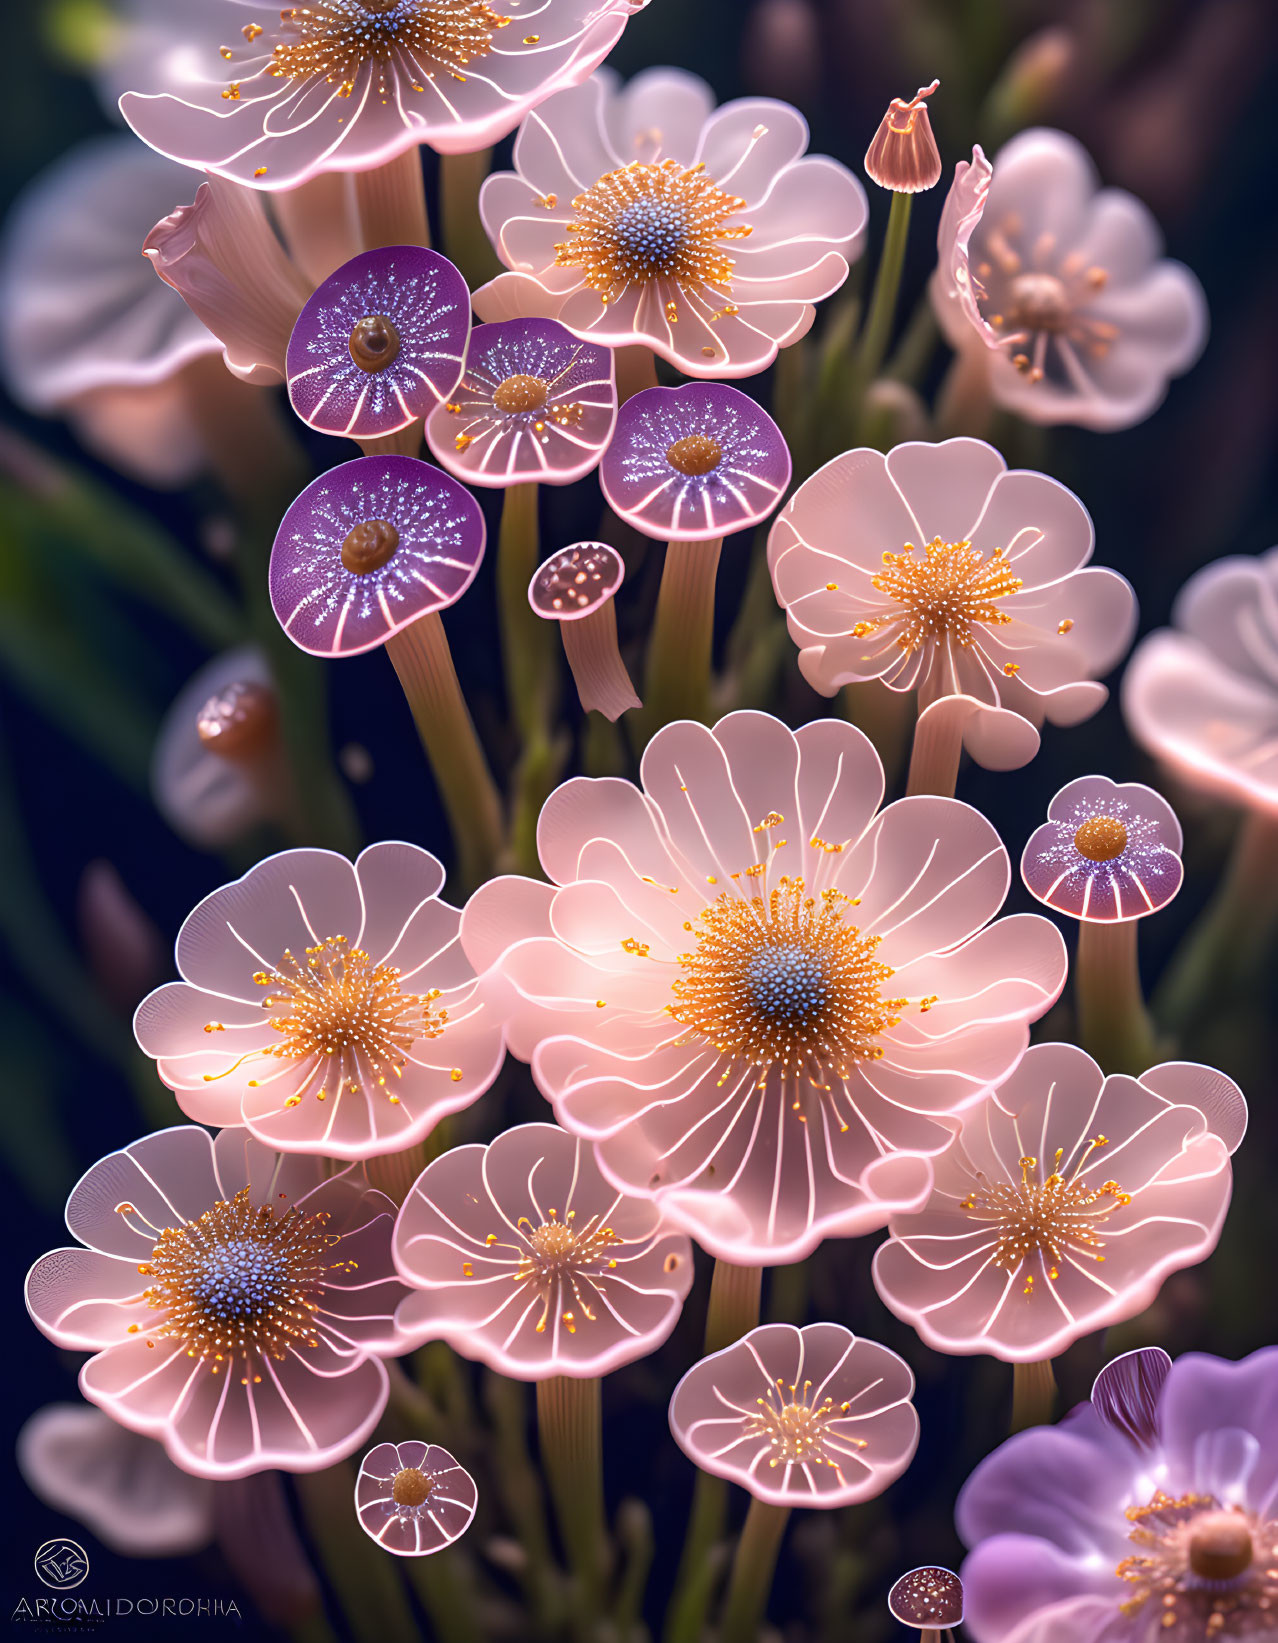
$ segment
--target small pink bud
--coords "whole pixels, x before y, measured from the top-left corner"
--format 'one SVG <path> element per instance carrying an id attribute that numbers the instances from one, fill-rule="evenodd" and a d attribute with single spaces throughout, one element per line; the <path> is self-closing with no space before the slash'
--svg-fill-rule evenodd
<path id="1" fill-rule="evenodd" d="M 909 104 L 898 98 L 893 99 L 866 153 L 864 167 L 868 176 L 881 186 L 894 192 L 913 193 L 930 189 L 939 181 L 942 173 L 942 162 L 930 125 L 925 99 L 938 89 L 939 80 L 919 90 Z"/>

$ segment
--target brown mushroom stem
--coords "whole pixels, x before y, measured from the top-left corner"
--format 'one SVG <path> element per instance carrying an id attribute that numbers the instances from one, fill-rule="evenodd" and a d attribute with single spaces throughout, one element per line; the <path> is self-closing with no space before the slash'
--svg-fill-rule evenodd
<path id="1" fill-rule="evenodd" d="M 1013 1364 L 1013 1406 L 1011 1428 L 1013 1434 L 1032 1426 L 1050 1423 L 1057 1396 L 1057 1388 L 1050 1359 L 1038 1362 Z"/>
<path id="2" fill-rule="evenodd" d="M 754 1497 L 751 1503 L 733 1561 L 718 1639 L 720 1643 L 754 1643 L 765 1611 L 782 1539 L 790 1516 L 790 1508 L 776 1505 Z"/>
<path id="3" fill-rule="evenodd" d="M 706 1325 L 704 1352 L 708 1355 L 726 1348 L 759 1325 L 762 1269 L 758 1266 L 736 1265 L 721 1259 L 716 1259 L 712 1278 Z"/>
<path id="4" fill-rule="evenodd" d="M 547 623 L 530 608 L 527 589 L 539 563 L 540 547 L 538 510 L 539 486 L 534 482 L 514 485 L 505 489 L 499 533 L 497 575 L 499 614 L 509 710 L 525 745 L 545 739 L 553 710 L 554 642 Z"/>
<path id="5" fill-rule="evenodd" d="M 650 349 L 642 345 L 630 345 L 614 350 L 618 404 L 622 405 L 636 393 L 658 385 L 655 357 Z"/>
<path id="6" fill-rule="evenodd" d="M 907 782 L 907 796 L 929 795 L 954 798 L 963 748 L 963 734 L 967 719 L 962 710 L 945 708 L 919 717 L 914 730 Z M 874 680 L 875 688 L 886 690 L 886 686 Z"/>
<path id="7" fill-rule="evenodd" d="M 646 716 L 651 732 L 678 718 L 708 720 L 710 711 L 710 683 L 716 575 L 723 539 L 708 541 L 674 541 L 668 544 L 648 653 L 645 683 Z"/>
<path id="8" fill-rule="evenodd" d="M 1153 1029 L 1144 1001 L 1139 972 L 1137 938 L 1139 920 L 1101 921 L 1084 918 L 1080 923 L 1074 974 L 1079 1042 L 1107 1074 L 1125 1073 L 1140 1076 L 1156 1059 Z"/>
<path id="9" fill-rule="evenodd" d="M 353 173 L 327 172 L 314 177 L 298 187 L 269 196 L 280 229 L 293 261 L 312 284 L 318 284 L 360 251 L 359 224 L 354 200 Z"/>
<path id="10" fill-rule="evenodd" d="M 501 265 L 487 237 L 478 206 L 479 192 L 490 171 L 493 151 L 491 147 L 468 153 L 444 154 L 440 156 L 440 194 L 444 251 L 461 272 L 472 290 L 501 272 Z"/>
<path id="11" fill-rule="evenodd" d="M 642 707 L 619 651 L 614 603 L 610 600 L 582 618 L 562 622 L 560 628 L 565 653 L 574 677 L 583 711 L 597 711 L 614 723 L 626 710 Z"/>
<path id="12" fill-rule="evenodd" d="M 361 245 L 365 251 L 395 245 L 430 246 L 430 239 L 419 147 L 414 146 L 379 167 L 354 173 L 354 190 Z"/>
<path id="13" fill-rule="evenodd" d="M 390 637 L 385 647 L 401 683 L 435 776 L 453 833 L 459 877 L 466 887 L 474 887 L 491 874 L 501 847 L 502 823 L 500 799 L 458 680 L 440 615 L 432 611 Z"/>
<path id="14" fill-rule="evenodd" d="M 596 1619 L 599 1613 L 607 1562 L 606 1521 L 603 1488 L 600 1379 L 554 1376 L 537 1381 L 537 1413 L 539 1446 L 563 1544 L 579 1586 L 579 1601 L 583 1619 Z"/>
<path id="15" fill-rule="evenodd" d="M 418 419 L 391 434 L 374 438 L 357 440 L 364 456 L 388 456 L 397 455 L 415 457 L 420 456 L 423 439 L 423 422 Z"/>

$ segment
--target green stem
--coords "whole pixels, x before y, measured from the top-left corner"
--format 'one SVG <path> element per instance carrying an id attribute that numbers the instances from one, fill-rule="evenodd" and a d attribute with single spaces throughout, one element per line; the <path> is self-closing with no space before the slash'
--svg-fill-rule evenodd
<path id="1" fill-rule="evenodd" d="M 384 646 L 401 683 L 431 765 L 451 826 L 459 880 L 470 889 L 490 875 L 501 847 L 501 802 L 459 683 L 440 616 L 433 611 L 394 634 Z"/>
<path id="2" fill-rule="evenodd" d="M 753 1498 L 734 1556 L 719 1634 L 719 1643 L 754 1643 L 764 1614 L 790 1509 Z"/>
<path id="3" fill-rule="evenodd" d="M 361 1529 L 354 1510 L 354 1471 L 348 1461 L 322 1471 L 297 1476 L 297 1494 L 306 1526 L 321 1556 L 321 1566 L 334 1587 L 356 1643 L 385 1643 L 386 1637 L 411 1638 L 417 1630 L 394 1563 Z"/>
<path id="4" fill-rule="evenodd" d="M 538 510 L 539 486 L 534 482 L 513 485 L 505 489 L 498 543 L 497 584 L 500 626 L 509 710 L 525 745 L 546 739 L 558 674 L 554 625 L 535 614 L 528 600 L 528 589 L 540 559 Z"/>
<path id="5" fill-rule="evenodd" d="M 844 685 L 839 698 L 843 716 L 866 734 L 874 745 L 884 768 L 886 788 L 889 792 L 895 787 L 904 766 L 914 712 L 914 705 L 910 692 L 890 690 L 877 679 Z"/>
<path id="6" fill-rule="evenodd" d="M 769 1322 L 786 1322 L 797 1325 L 802 1323 L 807 1313 L 809 1289 L 809 1273 L 807 1261 L 799 1261 L 772 1268 L 769 1277 L 768 1318 Z"/>
<path id="7" fill-rule="evenodd" d="M 913 198 L 911 194 L 894 192 L 881 256 L 864 328 L 854 358 L 855 379 L 862 389 L 877 375 L 882 364 L 892 332 L 905 256 Z"/>
<path id="8" fill-rule="evenodd" d="M 725 1480 L 698 1469 L 679 1567 L 663 1633 L 663 1643 L 698 1643 L 705 1629 L 705 1622 L 720 1564 L 713 1554 L 724 1533 L 727 1514 L 728 1487 Z"/>
<path id="9" fill-rule="evenodd" d="M 440 156 L 440 189 L 444 251 L 460 270 L 472 290 L 498 274 L 501 266 L 485 232 L 479 210 L 479 193 L 491 167 L 493 149 L 487 148 L 468 153 L 444 154 Z"/>
<path id="10" fill-rule="evenodd" d="M 655 1553 L 655 1543 L 651 1511 L 643 1501 L 632 1499 L 622 1503 L 617 1515 L 616 1532 L 622 1555 L 622 1564 L 613 1611 L 614 1624 L 621 1639 L 629 1638 L 642 1618 L 645 1593 Z"/>
<path id="11" fill-rule="evenodd" d="M 717 1258 L 714 1268 L 707 1317 L 704 1349 L 707 1356 L 732 1344 L 757 1326 L 759 1321 L 762 1267 L 734 1265 Z"/>
<path id="12" fill-rule="evenodd" d="M 1152 1027 L 1144 1002 L 1139 974 L 1137 940 L 1138 920 L 1102 921 L 1084 919 L 1080 922 L 1074 973 L 1080 1043 L 1107 1073 L 1140 1074 L 1153 1064 L 1155 1057 Z"/>
<path id="13" fill-rule="evenodd" d="M 600 1379 L 556 1376 L 536 1382 L 539 1447 L 563 1544 L 579 1587 L 580 1613 L 591 1621 L 600 1614 L 607 1559 L 602 1459 Z"/>
<path id="14" fill-rule="evenodd" d="M 474 1595 L 463 1571 L 469 1572 L 464 1552 L 454 1545 L 430 1556 L 405 1559 L 408 1575 L 430 1620 L 435 1637 L 453 1643 L 483 1643 L 484 1633 L 475 1610 Z"/>
<path id="15" fill-rule="evenodd" d="M 1049 1424 L 1058 1394 L 1051 1359 L 1032 1363 L 1016 1363 L 1013 1367 L 1013 1405 L 1011 1431 L 1015 1433 L 1035 1425 Z"/>
<path id="16" fill-rule="evenodd" d="M 710 713 L 710 681 L 713 638 L 715 584 L 722 540 L 703 542 L 672 541 L 667 548 L 647 659 L 643 716 L 651 732 L 678 718 L 708 720 Z"/>
<path id="17" fill-rule="evenodd" d="M 547 1517 L 541 1477 L 530 1457 L 526 1436 L 526 1407 L 523 1383 L 488 1371 L 484 1383 L 484 1403 L 494 1429 L 497 1482 L 503 1504 L 525 1556 L 520 1573 L 531 1615 L 540 1632 L 545 1630 L 552 1614 L 551 1576 L 555 1565 L 546 1525 Z"/>

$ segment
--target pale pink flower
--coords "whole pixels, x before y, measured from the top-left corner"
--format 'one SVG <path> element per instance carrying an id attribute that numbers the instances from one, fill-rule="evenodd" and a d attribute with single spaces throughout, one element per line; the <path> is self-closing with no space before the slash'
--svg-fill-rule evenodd
<path id="1" fill-rule="evenodd" d="M 1021 860 L 1022 879 L 1032 895 L 1055 910 L 1081 920 L 1116 922 L 1141 918 L 1167 905 L 1178 892 L 1184 875 L 1180 855 L 1183 839 L 1179 823 L 1169 804 L 1156 792 L 1140 783 L 1118 784 L 1100 775 L 1078 778 L 1061 789 L 1050 803 L 1047 822 L 1032 833 Z"/>
<path id="2" fill-rule="evenodd" d="M 355 1491 L 356 1512 L 361 1528 L 385 1550 L 399 1556 L 428 1556 L 451 1545 L 470 1527 L 477 1506 L 477 1489 L 473 1478 L 446 1449 L 417 1439 L 398 1443 L 380 1443 L 362 1460 Z"/>
<path id="3" fill-rule="evenodd" d="M 714 1254 L 740 1264 L 793 1262 L 828 1236 L 861 1235 L 927 1198 L 931 1156 L 949 1144 L 955 1111 L 979 1100 L 1016 1065 L 1028 1042 L 1028 1027 L 1062 991 L 1067 961 L 1059 933 L 1036 915 L 994 920 L 1010 881 L 1006 850 L 986 819 L 955 799 L 907 798 L 876 814 L 883 794 L 883 769 L 869 740 L 846 722 L 816 721 L 794 733 L 765 713 L 739 712 L 708 728 L 685 721 L 666 726 L 647 744 L 640 789 L 621 779 L 572 779 L 551 795 L 541 814 L 537 841 L 548 884 L 512 877 L 493 880 L 473 897 L 463 917 L 463 943 L 477 966 L 497 965 L 510 993 L 505 1006 L 510 1047 L 525 1059 L 563 1126 L 593 1141 L 602 1171 L 620 1190 L 652 1197 Z"/>
<path id="4" fill-rule="evenodd" d="M 799 667 L 813 688 L 831 697 L 842 685 L 874 678 L 899 691 L 917 688 L 921 710 L 945 695 L 968 696 L 987 711 L 973 714 L 964 730 L 965 745 L 978 762 L 998 769 L 1023 760 L 1024 727 L 1007 722 L 1011 711 L 1037 730 L 1045 722 L 1071 726 L 1093 715 L 1108 695 L 1096 678 L 1113 668 L 1130 643 L 1137 615 L 1131 586 L 1115 572 L 1088 565 L 1095 540 L 1091 520 L 1078 498 L 1046 474 L 1008 469 L 1000 453 L 981 441 L 961 437 L 937 444 L 907 442 L 886 455 L 864 448 L 839 455 L 803 484 L 774 524 L 767 545 L 774 588 L 799 651 Z"/>
<path id="5" fill-rule="evenodd" d="M 664 1224 L 660 1209 L 648 1200 L 623 1196 L 602 1176 L 588 1144 L 550 1124 L 525 1124 L 506 1131 L 490 1144 L 452 1148 L 425 1169 L 406 1198 L 395 1231 L 394 1254 L 399 1273 L 414 1290 L 398 1309 L 397 1328 L 410 1343 L 443 1338 L 459 1352 L 517 1379 L 538 1380 L 552 1376 L 597 1377 L 654 1351 L 672 1332 L 693 1279 L 692 1248 L 686 1236 Z"/>
<path id="6" fill-rule="evenodd" d="M 556 95 L 526 118 L 514 145 L 514 169 L 488 178 L 479 205 L 490 238 L 509 273 L 476 292 L 476 311 L 486 320 L 533 312 L 557 319 L 577 336 L 613 347 L 642 343 L 692 377 L 740 377 L 760 371 L 812 326 L 816 304 L 840 286 L 862 245 L 867 215 L 864 190 L 847 169 L 829 158 L 805 156 L 809 131 L 801 115 L 786 103 L 743 98 L 716 109 L 706 83 L 678 71 L 657 68 L 621 86 L 608 74 Z M 519 292 L 513 305 L 505 290 L 512 282 Z"/>
<path id="7" fill-rule="evenodd" d="M 444 872 L 437 858 L 409 843 L 385 842 L 368 847 L 353 864 L 340 854 L 314 849 L 288 850 L 260 862 L 242 878 L 206 896 L 184 923 L 177 940 L 177 966 L 184 979 L 159 988 L 140 1004 L 134 1021 L 138 1040 L 188 1116 L 207 1124 L 245 1123 L 257 1138 L 288 1151 L 358 1159 L 402 1150 L 430 1133 L 442 1117 L 472 1104 L 493 1082 L 503 1058 L 501 1025 L 458 942 L 459 911 L 439 898 Z"/>
<path id="8" fill-rule="evenodd" d="M 24 1481 L 41 1501 L 88 1527 L 106 1547 L 126 1557 L 180 1557 L 207 1546 L 214 1535 L 213 1487 L 206 1479 L 194 1477 L 174 1464 L 159 1443 L 128 1430 L 93 1405 L 60 1403 L 44 1406 L 27 1420 L 17 1436 L 16 1459 Z"/>
<path id="9" fill-rule="evenodd" d="M 1172 610 L 1173 629 L 1156 631 L 1139 644 L 1123 677 L 1122 710 L 1133 738 L 1188 782 L 1260 811 L 1278 812 L 1278 547 L 1258 557 L 1229 557 L 1211 564 L 1187 581 Z"/>
<path id="10" fill-rule="evenodd" d="M 931 284 L 932 306 L 952 346 L 987 363 L 993 400 L 1031 421 L 1114 431 L 1149 417 L 1166 395 L 1169 379 L 1189 369 L 1204 348 L 1208 322 L 1204 294 L 1195 276 L 1181 264 L 1162 258 L 1163 240 L 1149 209 L 1127 192 L 1099 187 L 1093 163 L 1079 142 L 1062 132 L 1035 128 L 1017 135 L 989 162 L 978 145 L 970 163 L 959 162 L 938 234 L 938 266 Z"/>
<path id="11" fill-rule="evenodd" d="M 394 1206 L 353 1167 L 329 1176 L 322 1159 L 276 1153 L 237 1128 L 216 1136 L 191 1124 L 151 1134 L 93 1165 L 69 1195 L 66 1224 L 83 1246 L 59 1249 L 37 1261 L 27 1278 L 27 1307 L 41 1331 L 61 1347 L 95 1352 L 80 1372 L 80 1391 L 123 1426 L 161 1440 L 175 1464 L 199 1476 L 226 1479 L 274 1468 L 305 1472 L 326 1468 L 358 1448 L 376 1425 L 388 1397 L 388 1375 L 379 1357 L 402 1351 L 392 1318 L 403 1291 L 390 1260 Z"/>
<path id="12" fill-rule="evenodd" d="M 952 1148 L 936 1161 L 933 1194 L 918 1213 L 891 1218 L 889 1240 L 875 1253 L 874 1283 L 888 1309 L 914 1326 L 928 1346 L 950 1354 L 987 1353 L 1010 1362 L 1038 1362 L 1057 1355 L 1083 1336 L 1134 1316 L 1151 1304 L 1168 1274 L 1205 1260 L 1219 1239 L 1232 1188 L 1230 1158 L 1246 1130 L 1246 1104 L 1236 1085 L 1221 1073 L 1193 1063 L 1165 1063 L 1140 1076 L 1106 1076 L 1084 1051 L 1066 1042 L 1034 1045 L 991 1099 L 966 1113 Z"/>
<path id="13" fill-rule="evenodd" d="M 759 1499 L 778 1506 L 834 1508 L 871 1499 L 880 1494 L 905 1471 L 917 1448 L 920 1422 L 911 1400 L 916 1381 L 906 1362 L 888 1348 L 855 1335 L 838 1323 L 814 1323 L 800 1328 L 778 1322 L 756 1328 L 735 1343 L 695 1364 L 678 1383 L 670 1403 L 669 1418 L 674 1439 L 699 1468 L 737 1483 Z"/>
<path id="14" fill-rule="evenodd" d="M 184 185 L 181 169 L 116 133 L 77 146 L 31 184 L 7 218 L 0 258 L 0 360 L 6 385 L 17 401 L 36 414 L 65 414 L 87 446 L 125 472 L 154 485 L 174 486 L 188 482 L 204 465 L 204 444 L 191 408 L 186 375 L 190 367 L 218 351 L 218 340 L 182 302 L 153 279 L 138 252 L 146 231 Z"/>
<path id="15" fill-rule="evenodd" d="M 110 66 L 110 79 L 124 89 L 120 112 L 144 142 L 181 163 L 261 189 L 288 190 L 321 172 L 370 170 L 423 143 L 443 153 L 473 153 L 500 141 L 544 98 L 587 77 L 606 56 L 643 0 L 541 0 L 531 9 L 509 17 L 483 0 L 327 0 L 312 6 L 271 10 L 248 0 L 129 0 L 121 43 Z"/>

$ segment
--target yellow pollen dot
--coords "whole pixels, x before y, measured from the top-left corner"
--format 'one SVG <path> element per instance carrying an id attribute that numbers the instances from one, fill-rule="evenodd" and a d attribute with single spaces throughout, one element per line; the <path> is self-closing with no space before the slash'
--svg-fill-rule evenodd
<path id="1" fill-rule="evenodd" d="M 1068 618 L 1064 618 L 1059 622 L 1057 630 L 1058 635 L 1066 635 L 1071 631 L 1075 624 L 1073 620 Z"/>
<path id="2" fill-rule="evenodd" d="M 1076 850 L 1087 859 L 1098 862 L 1112 861 L 1121 855 L 1128 843 L 1128 832 L 1122 821 L 1112 817 L 1098 815 L 1090 817 L 1081 824 L 1075 833 L 1073 842 Z"/>

